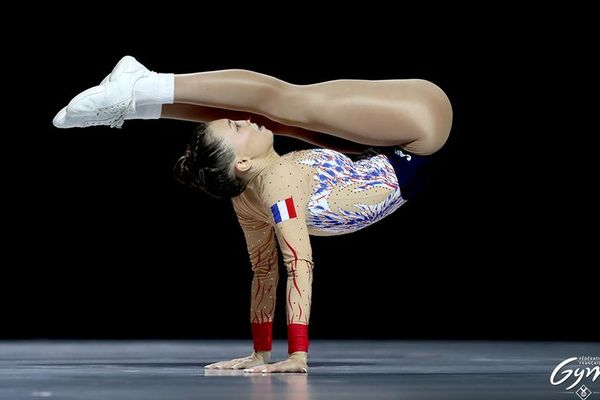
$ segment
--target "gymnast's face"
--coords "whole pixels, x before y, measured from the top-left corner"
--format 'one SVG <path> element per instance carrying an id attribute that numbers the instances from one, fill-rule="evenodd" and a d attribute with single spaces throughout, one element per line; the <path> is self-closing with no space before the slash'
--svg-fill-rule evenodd
<path id="1" fill-rule="evenodd" d="M 252 123 L 248 120 L 237 120 L 221 119 L 213 121 L 209 124 L 212 134 L 216 137 L 223 139 L 224 143 L 233 149 L 236 157 L 236 168 L 241 171 L 250 167 L 253 160 L 266 156 L 273 148 L 273 133 L 265 127 Z M 250 161 L 246 164 L 240 163 L 240 161 Z"/>

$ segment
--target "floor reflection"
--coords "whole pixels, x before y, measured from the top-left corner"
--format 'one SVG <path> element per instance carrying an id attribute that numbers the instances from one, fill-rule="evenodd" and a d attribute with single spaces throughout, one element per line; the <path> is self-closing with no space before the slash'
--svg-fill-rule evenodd
<path id="1" fill-rule="evenodd" d="M 309 400 L 308 389 L 308 376 L 304 373 L 276 373 L 274 374 L 251 375 L 250 379 L 252 383 L 251 396 L 251 400 L 270 400 L 274 399 L 295 400 Z"/>
<path id="2" fill-rule="evenodd" d="M 250 390 L 250 399 L 255 400 L 309 400 L 308 379 L 308 374 L 302 373 L 284 373 L 262 374 L 253 374 L 245 373 L 240 370 L 227 370 L 205 369 L 204 372 L 205 376 L 241 376 L 249 379 L 252 384 Z"/>

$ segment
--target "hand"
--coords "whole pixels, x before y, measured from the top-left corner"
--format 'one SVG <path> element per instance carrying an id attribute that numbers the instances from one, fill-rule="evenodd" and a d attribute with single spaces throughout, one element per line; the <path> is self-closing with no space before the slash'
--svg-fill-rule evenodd
<path id="1" fill-rule="evenodd" d="M 266 351 L 260 351 L 258 352 L 254 352 L 249 356 L 226 361 L 223 361 L 207 365 L 203 368 L 210 369 L 243 369 L 253 367 L 260 365 L 268 364 L 270 359 L 270 352 Z"/>
<path id="2" fill-rule="evenodd" d="M 266 373 L 289 372 L 299 372 L 306 373 L 308 372 L 307 357 L 307 352 L 295 352 L 290 354 L 286 360 L 272 364 L 268 365 L 260 365 L 252 368 L 248 368 L 244 370 L 244 372 L 259 373 Z"/>

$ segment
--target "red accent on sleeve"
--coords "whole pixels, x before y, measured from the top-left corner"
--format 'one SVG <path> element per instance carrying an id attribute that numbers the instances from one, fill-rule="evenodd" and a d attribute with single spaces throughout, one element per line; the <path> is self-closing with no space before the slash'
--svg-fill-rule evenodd
<path id="1" fill-rule="evenodd" d="M 302 324 L 290 324 L 287 326 L 288 332 L 288 354 L 298 351 L 308 352 L 309 344 L 308 329 L 308 325 Z"/>
<path id="2" fill-rule="evenodd" d="M 263 323 L 251 323 L 253 342 L 255 351 L 271 351 L 272 347 L 272 322 L 267 322 Z"/>
<path id="3" fill-rule="evenodd" d="M 297 217 L 295 208 L 293 200 L 293 198 L 291 197 L 285 200 L 289 216 L 290 219 L 295 218 Z"/>

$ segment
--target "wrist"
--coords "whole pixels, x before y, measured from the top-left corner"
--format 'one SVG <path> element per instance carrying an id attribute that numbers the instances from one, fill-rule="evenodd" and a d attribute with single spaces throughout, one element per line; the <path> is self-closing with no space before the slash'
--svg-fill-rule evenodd
<path id="1" fill-rule="evenodd" d="M 254 351 L 271 351 L 272 347 L 272 321 L 260 323 L 251 323 Z"/>
<path id="2" fill-rule="evenodd" d="M 295 351 L 297 352 L 290 353 L 288 356 L 289 359 L 295 359 L 303 361 L 305 363 L 307 363 L 308 352 L 300 351 Z"/>
<path id="3" fill-rule="evenodd" d="M 308 328 L 308 324 L 288 324 L 288 354 L 291 354 L 295 352 L 308 352 L 309 348 Z"/>
<path id="4" fill-rule="evenodd" d="M 266 364 L 268 364 L 270 360 L 271 352 L 272 351 L 255 351 L 255 353 L 256 357 L 262 359 L 262 361 Z"/>

